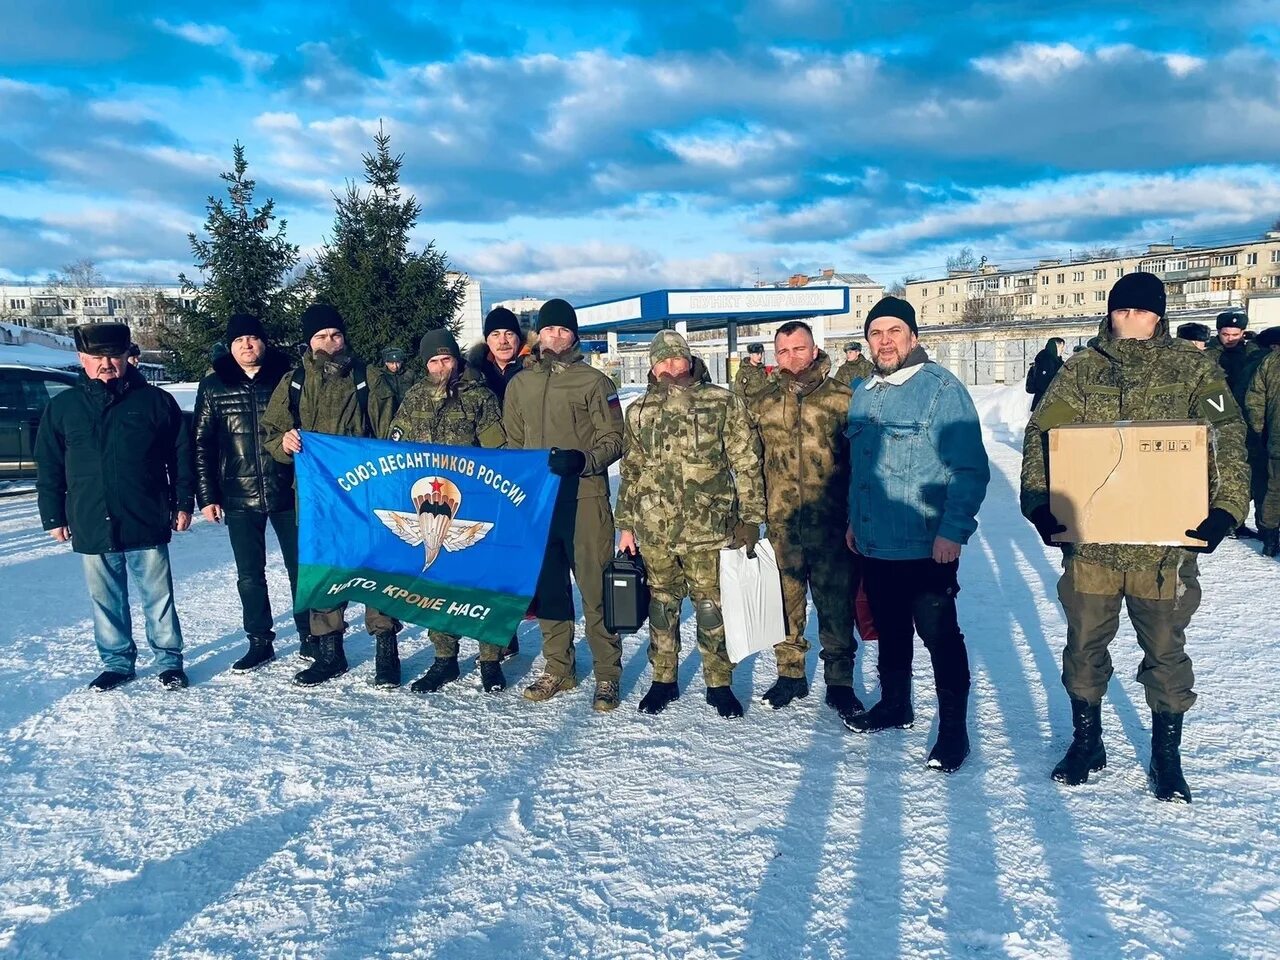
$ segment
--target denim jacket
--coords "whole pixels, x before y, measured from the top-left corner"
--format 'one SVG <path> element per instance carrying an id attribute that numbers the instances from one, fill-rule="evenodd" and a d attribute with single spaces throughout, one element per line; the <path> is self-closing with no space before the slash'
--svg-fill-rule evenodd
<path id="1" fill-rule="evenodd" d="M 849 516 L 858 552 L 867 557 L 895 560 L 930 558 L 937 535 L 964 545 L 977 528 L 977 514 L 991 477 L 976 410 L 966 388 L 946 369 L 930 361 L 922 348 L 916 347 L 900 370 L 886 378 L 875 376 L 857 385 L 850 405 L 847 434 L 850 441 L 852 470 L 849 494 Z"/>

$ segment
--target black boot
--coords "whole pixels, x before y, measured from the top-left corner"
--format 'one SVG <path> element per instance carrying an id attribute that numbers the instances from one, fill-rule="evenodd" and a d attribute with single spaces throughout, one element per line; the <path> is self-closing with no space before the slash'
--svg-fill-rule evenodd
<path id="1" fill-rule="evenodd" d="M 135 677 L 135 673 L 126 673 L 117 671 L 105 670 L 92 680 L 87 688 L 96 692 L 106 692 L 132 681 Z"/>
<path id="2" fill-rule="evenodd" d="M 301 659 L 314 662 L 318 656 L 319 646 L 319 637 L 309 634 L 301 638 L 300 646 L 298 654 Z"/>
<path id="3" fill-rule="evenodd" d="M 1151 764 L 1148 771 L 1150 783 L 1157 800 L 1169 802 L 1190 803 L 1192 799 L 1190 790 L 1182 772 L 1180 750 L 1183 722 L 1183 714 L 1153 711 L 1152 744 Z"/>
<path id="4" fill-rule="evenodd" d="M 1070 701 L 1072 710 L 1073 732 L 1072 742 L 1065 756 L 1055 767 L 1052 773 L 1052 780 L 1072 786 L 1087 783 L 1090 773 L 1104 769 L 1107 764 L 1105 748 L 1102 740 L 1100 721 L 1101 703 L 1094 704 L 1072 697 Z"/>
<path id="5" fill-rule="evenodd" d="M 674 682 L 661 682 L 655 681 L 641 700 L 638 708 L 639 712 L 651 715 L 657 715 L 664 711 L 669 704 L 679 698 L 678 684 Z"/>
<path id="6" fill-rule="evenodd" d="M 507 685 L 506 680 L 499 661 L 482 661 L 479 665 L 481 680 L 483 689 L 486 693 L 504 691 Z"/>
<path id="7" fill-rule="evenodd" d="M 457 657 L 443 657 L 437 656 L 426 674 L 413 682 L 410 687 L 411 691 L 416 693 L 431 692 L 436 692 L 445 685 L 458 679 L 459 675 L 459 670 Z"/>
<path id="8" fill-rule="evenodd" d="M 1280 553 L 1280 528 L 1264 528 L 1259 525 L 1259 533 L 1263 544 L 1262 551 L 1264 556 L 1271 557 L 1277 557 Z"/>
<path id="9" fill-rule="evenodd" d="M 910 688 L 911 676 L 910 671 L 893 671 L 880 674 L 881 697 L 878 703 L 866 712 L 842 718 L 847 728 L 861 732 L 876 732 L 893 728 L 910 728 L 914 722 Z"/>
<path id="10" fill-rule="evenodd" d="M 825 700 L 826 705 L 834 709 L 841 718 L 850 717 L 864 712 L 865 708 L 856 695 L 851 686 L 827 685 Z"/>
<path id="11" fill-rule="evenodd" d="M 396 634 L 391 633 L 375 635 L 376 652 L 374 686 L 381 689 L 393 689 L 401 686 L 401 668 Z"/>
<path id="12" fill-rule="evenodd" d="M 741 718 L 744 714 L 743 708 L 728 685 L 718 687 L 708 687 L 706 693 L 706 702 L 716 708 L 720 716 L 724 718 Z"/>
<path id="13" fill-rule="evenodd" d="M 937 739 L 928 757 L 927 766 L 948 773 L 958 770 L 970 752 L 970 746 L 967 734 L 967 715 L 968 691 L 938 690 L 939 715 L 939 727 Z"/>
<path id="14" fill-rule="evenodd" d="M 805 678 L 793 678 L 779 676 L 774 685 L 769 688 L 762 696 L 762 701 L 768 704 L 775 710 L 780 709 L 790 704 L 793 700 L 808 697 L 809 688 Z"/>
<path id="15" fill-rule="evenodd" d="M 339 631 L 315 638 L 317 642 L 316 660 L 313 664 L 295 675 L 294 682 L 302 686 L 315 686 L 348 672 L 348 665 L 343 647 L 343 635 Z"/>
<path id="16" fill-rule="evenodd" d="M 249 648 L 246 654 L 232 665 L 231 670 L 238 673 L 252 671 L 274 660 L 275 654 L 272 640 L 268 638 L 249 636 Z"/>

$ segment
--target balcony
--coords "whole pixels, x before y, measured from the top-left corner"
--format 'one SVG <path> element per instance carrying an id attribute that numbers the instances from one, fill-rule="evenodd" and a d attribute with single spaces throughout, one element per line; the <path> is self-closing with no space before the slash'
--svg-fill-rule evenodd
<path id="1" fill-rule="evenodd" d="M 62 316 L 62 309 L 60 305 L 56 304 L 34 304 L 31 308 L 31 316 L 36 317 L 58 317 Z"/>
<path id="2" fill-rule="evenodd" d="M 111 307 L 107 305 L 97 305 L 95 306 L 85 305 L 82 310 L 82 315 L 86 317 L 105 317 L 112 316 L 113 312 Z"/>

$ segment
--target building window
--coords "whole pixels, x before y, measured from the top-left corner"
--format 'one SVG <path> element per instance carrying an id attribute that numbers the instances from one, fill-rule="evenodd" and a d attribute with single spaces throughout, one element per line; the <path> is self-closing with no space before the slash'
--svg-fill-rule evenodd
<path id="1" fill-rule="evenodd" d="M 928 304 L 922 306 L 921 313 L 922 316 L 928 314 Z"/>
<path id="2" fill-rule="evenodd" d="M 1083 282 L 1085 279 L 1085 271 L 1074 271 L 1073 274 L 1073 282 Z"/>
<path id="3" fill-rule="evenodd" d="M 1095 269 L 1093 272 L 1093 279 L 1096 281 L 1102 281 L 1106 279 L 1106 269 Z"/>
<path id="4" fill-rule="evenodd" d="M 1084 304 L 1085 300 L 1085 293 L 1075 293 L 1073 296 L 1073 300 L 1074 304 L 1079 305 Z"/>
<path id="5" fill-rule="evenodd" d="M 1058 273 L 1055 281 L 1059 284 L 1063 284 L 1065 281 L 1065 273 Z"/>
<path id="6" fill-rule="evenodd" d="M 1047 274 L 1041 276 L 1041 285 L 1048 285 L 1050 281 L 1050 276 Z"/>
<path id="7" fill-rule="evenodd" d="M 1250 253 L 1246 254 L 1246 265 L 1256 265 L 1258 262 L 1258 255 L 1255 251 Z"/>
<path id="8" fill-rule="evenodd" d="M 937 295 L 940 297 L 945 295 L 945 287 L 939 285 Z"/>
<path id="9" fill-rule="evenodd" d="M 958 312 L 959 306 L 958 302 L 953 302 L 951 305 L 952 312 Z"/>
<path id="10" fill-rule="evenodd" d="M 1115 270 L 1115 278 L 1118 279 L 1124 276 L 1124 268 L 1118 266 Z"/>
<path id="11" fill-rule="evenodd" d="M 1107 299 L 1107 291 L 1099 290 L 1095 292 L 1094 300 L 1097 302 L 1105 302 Z"/>
<path id="12" fill-rule="evenodd" d="M 1256 289 L 1256 278 L 1250 277 L 1248 280 L 1248 289 Z"/>
<path id="13" fill-rule="evenodd" d="M 1270 260 L 1272 263 L 1276 263 L 1280 262 L 1280 249 L 1273 249 L 1270 254 Z"/>
<path id="14" fill-rule="evenodd" d="M 1212 266 L 1233 266 L 1237 265 L 1237 254 L 1225 254 L 1223 255 L 1217 255 L 1212 258 Z"/>
<path id="15" fill-rule="evenodd" d="M 1049 296 L 1043 294 L 1040 298 L 1040 306 L 1049 306 L 1050 300 Z"/>
<path id="16" fill-rule="evenodd" d="M 863 312 L 860 308 L 856 312 L 856 318 L 862 318 Z"/>
<path id="17" fill-rule="evenodd" d="M 1061 306 L 1065 305 L 1065 295 L 1061 294 L 1056 295 L 1056 305 Z"/>

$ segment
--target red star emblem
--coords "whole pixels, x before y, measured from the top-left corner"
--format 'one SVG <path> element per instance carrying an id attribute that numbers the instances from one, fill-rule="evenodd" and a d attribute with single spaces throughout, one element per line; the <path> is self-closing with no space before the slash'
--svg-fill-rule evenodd
<path id="1" fill-rule="evenodd" d="M 433 479 L 431 485 L 433 493 L 439 493 L 443 486 L 441 482 L 437 479 Z"/>

